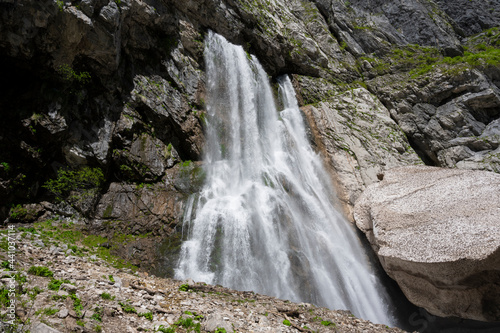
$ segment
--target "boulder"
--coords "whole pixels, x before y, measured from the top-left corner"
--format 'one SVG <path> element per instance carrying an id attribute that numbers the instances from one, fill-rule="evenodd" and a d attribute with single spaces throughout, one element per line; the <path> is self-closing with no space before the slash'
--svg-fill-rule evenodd
<path id="1" fill-rule="evenodd" d="M 357 226 L 365 233 L 386 272 L 397 282 L 409 300 L 416 305 L 424 308 L 434 315 L 446 317 L 458 317 L 483 321 L 500 321 L 500 202 L 500 175 L 490 172 L 439 168 L 423 166 L 408 166 L 387 171 L 382 181 L 368 187 L 356 203 L 354 213 Z"/>

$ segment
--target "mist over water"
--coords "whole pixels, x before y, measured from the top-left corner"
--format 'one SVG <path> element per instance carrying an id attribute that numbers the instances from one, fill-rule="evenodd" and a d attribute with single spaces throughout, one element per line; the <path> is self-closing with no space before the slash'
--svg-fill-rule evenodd
<path id="1" fill-rule="evenodd" d="M 308 302 L 334 309 L 347 309 L 357 316 L 378 323 L 393 325 L 394 320 L 390 312 L 390 299 L 375 273 L 353 228 L 334 207 L 336 199 L 332 184 L 319 156 L 313 151 L 307 139 L 305 127 L 290 80 L 286 75 L 279 79 L 279 97 L 283 110 L 277 110 L 268 76 L 256 58 L 247 54 L 242 47 L 231 44 L 219 35 L 210 32 L 205 43 L 205 55 L 207 79 L 207 114 L 205 162 L 206 182 L 201 192 L 188 200 L 184 221 L 184 230 L 188 238 L 182 245 L 179 263 L 174 276 L 179 279 L 189 278 L 241 290 L 249 290 L 298 302 Z"/>

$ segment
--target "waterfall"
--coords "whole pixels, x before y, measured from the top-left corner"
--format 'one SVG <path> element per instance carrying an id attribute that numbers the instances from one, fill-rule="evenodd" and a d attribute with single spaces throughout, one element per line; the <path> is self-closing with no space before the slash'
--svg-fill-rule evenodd
<path id="1" fill-rule="evenodd" d="M 277 110 L 268 76 L 256 58 L 246 53 L 242 47 L 231 44 L 221 36 L 210 32 L 205 43 L 205 55 L 207 79 L 207 117 L 205 162 L 206 182 L 200 193 L 190 202 L 186 210 L 184 224 L 187 240 L 182 243 L 179 263 L 174 276 L 179 279 L 189 278 L 241 290 L 250 290 L 298 302 L 303 301 L 335 309 L 347 309 L 357 316 L 379 323 L 391 325 L 393 321 L 388 309 L 388 297 L 375 274 L 353 227 L 334 207 L 335 196 L 331 182 L 319 156 L 312 149 L 307 139 L 305 127 L 290 80 L 286 75 L 280 78 L 278 91 L 284 110 Z"/>

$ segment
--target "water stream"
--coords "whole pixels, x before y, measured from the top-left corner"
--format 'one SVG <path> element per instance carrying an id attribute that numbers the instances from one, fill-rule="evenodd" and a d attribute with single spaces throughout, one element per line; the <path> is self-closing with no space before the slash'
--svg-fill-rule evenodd
<path id="1" fill-rule="evenodd" d="M 283 110 L 277 110 L 268 76 L 256 58 L 247 54 L 242 47 L 233 45 L 217 34 L 210 32 L 205 43 L 205 55 L 207 79 L 207 117 L 205 161 L 206 182 L 200 193 L 190 199 L 185 215 L 184 228 L 188 235 L 181 248 L 179 264 L 175 271 L 175 278 L 207 282 L 241 290 L 250 290 L 298 302 L 303 301 L 336 309 L 348 309 L 357 316 L 379 323 L 394 324 L 389 308 L 389 298 L 373 270 L 353 227 L 334 207 L 335 194 L 330 180 L 317 153 L 313 151 L 308 141 L 304 124 L 290 79 L 286 76 L 279 78 L 279 97 Z"/>

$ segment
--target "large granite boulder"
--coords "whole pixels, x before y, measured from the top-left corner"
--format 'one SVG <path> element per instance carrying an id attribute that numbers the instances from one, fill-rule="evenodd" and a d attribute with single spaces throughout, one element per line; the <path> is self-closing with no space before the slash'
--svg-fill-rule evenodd
<path id="1" fill-rule="evenodd" d="M 410 166 L 393 169 L 386 173 L 383 181 L 369 186 L 356 203 L 354 214 L 357 226 L 365 233 L 388 275 L 396 281 L 411 302 L 438 316 L 453 316 L 484 321 L 500 321 L 500 175 L 490 172 L 449 169 L 421 166 Z"/>

